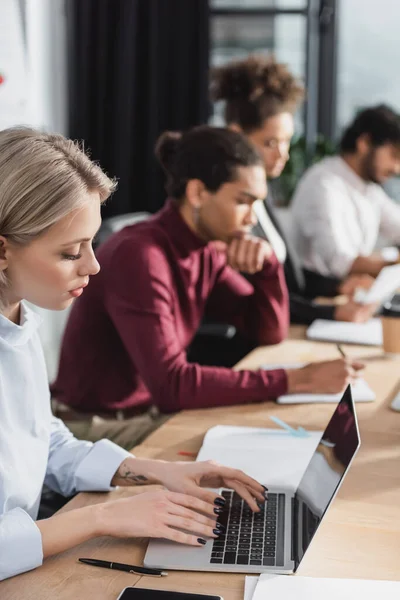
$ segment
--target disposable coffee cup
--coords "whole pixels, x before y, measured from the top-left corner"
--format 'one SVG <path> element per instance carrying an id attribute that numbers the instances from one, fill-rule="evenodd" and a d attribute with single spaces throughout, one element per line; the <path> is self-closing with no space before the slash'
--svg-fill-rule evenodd
<path id="1" fill-rule="evenodd" d="M 385 353 L 391 355 L 400 355 L 400 303 L 398 299 L 385 303 L 381 311 L 381 315 L 383 338 L 383 348 Z"/>

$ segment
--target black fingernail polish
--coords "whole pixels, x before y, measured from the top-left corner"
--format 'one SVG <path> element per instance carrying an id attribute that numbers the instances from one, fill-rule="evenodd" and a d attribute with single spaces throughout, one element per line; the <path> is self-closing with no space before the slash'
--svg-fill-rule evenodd
<path id="1" fill-rule="evenodd" d="M 262 485 L 263 489 L 267 492 L 268 492 L 268 488 L 266 486 Z"/>
<path id="2" fill-rule="evenodd" d="M 221 530 L 219 529 L 213 529 L 213 533 L 218 536 L 221 534 Z"/>
<path id="3" fill-rule="evenodd" d="M 216 524 L 216 528 L 221 532 L 225 532 L 226 529 L 225 526 L 217 522 Z"/>
<path id="4" fill-rule="evenodd" d="M 201 538 L 198 538 L 197 540 L 199 544 L 205 545 L 207 543 L 205 539 Z"/>
<path id="5" fill-rule="evenodd" d="M 222 514 L 223 513 L 223 509 L 221 508 L 214 508 L 214 513 L 218 515 Z"/>
<path id="6" fill-rule="evenodd" d="M 214 504 L 221 507 L 225 506 L 226 502 L 227 501 L 223 498 L 218 497 L 214 500 Z"/>

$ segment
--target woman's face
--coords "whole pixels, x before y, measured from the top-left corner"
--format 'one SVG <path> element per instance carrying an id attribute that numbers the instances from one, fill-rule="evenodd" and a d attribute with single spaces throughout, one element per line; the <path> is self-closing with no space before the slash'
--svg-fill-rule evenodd
<path id="1" fill-rule="evenodd" d="M 89 281 L 89 277 L 98 273 L 100 267 L 93 253 L 92 241 L 101 224 L 99 193 L 87 193 L 87 200 L 83 207 L 72 212 L 50 228 L 46 232 L 26 246 L 22 247 L 10 244 L 3 238 L 3 249 L 5 249 L 5 268 L 10 285 L 7 291 L 7 300 L 10 305 L 15 304 L 24 299 L 42 308 L 54 310 L 62 310 L 68 307 L 76 297 L 80 296 Z"/>
<path id="2" fill-rule="evenodd" d="M 279 114 L 269 118 L 265 121 L 262 127 L 246 135 L 249 140 L 256 145 L 263 157 L 266 171 L 268 178 L 275 178 L 280 176 L 285 166 L 289 156 L 290 143 L 294 133 L 294 122 L 292 114 L 288 112 L 283 112 Z"/>

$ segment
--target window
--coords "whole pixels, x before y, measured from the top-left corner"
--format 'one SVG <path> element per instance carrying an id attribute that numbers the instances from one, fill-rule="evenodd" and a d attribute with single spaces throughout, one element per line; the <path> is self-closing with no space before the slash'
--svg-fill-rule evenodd
<path id="1" fill-rule="evenodd" d="M 243 58 L 252 53 L 263 54 L 274 54 L 278 60 L 288 65 L 292 72 L 304 81 L 306 76 L 306 41 L 307 22 L 305 9 L 307 4 L 306 0 L 212 0 L 211 43 L 211 53 L 210 62 L 211 66 L 219 66 L 232 60 Z M 214 113 L 211 120 L 213 124 L 222 125 L 223 121 L 222 113 L 223 109 L 222 103 L 217 103 L 214 107 Z M 296 117 L 296 129 L 299 134 L 304 131 L 304 123 L 303 110 Z"/>
<path id="2" fill-rule="evenodd" d="M 400 111 L 400 79 L 397 74 L 400 61 L 399 29 L 400 15 L 400 3 L 392 0 L 352 0 L 340 3 L 339 16 L 338 88 L 340 92 L 338 98 L 337 131 L 339 135 L 343 129 L 353 118 L 356 111 L 366 106 L 385 102 Z"/>

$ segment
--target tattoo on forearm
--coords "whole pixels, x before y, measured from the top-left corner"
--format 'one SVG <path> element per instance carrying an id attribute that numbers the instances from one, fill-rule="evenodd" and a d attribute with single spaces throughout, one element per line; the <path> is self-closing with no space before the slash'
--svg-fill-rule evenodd
<path id="1" fill-rule="evenodd" d="M 147 484 L 148 480 L 148 478 L 143 475 L 139 474 L 137 474 L 132 471 L 127 467 L 123 467 L 125 466 L 123 464 L 120 470 L 119 477 L 124 480 L 133 482 L 137 485 L 143 485 Z"/>

